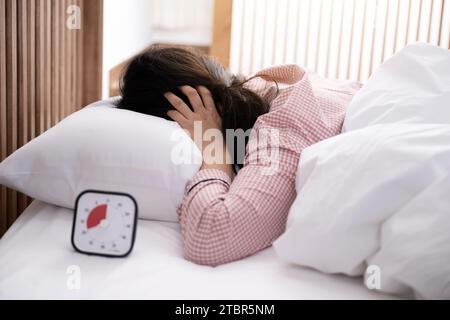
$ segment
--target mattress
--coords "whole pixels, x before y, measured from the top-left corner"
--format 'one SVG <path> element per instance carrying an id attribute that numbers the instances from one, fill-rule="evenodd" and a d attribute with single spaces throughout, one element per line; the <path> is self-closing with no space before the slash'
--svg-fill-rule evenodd
<path id="1" fill-rule="evenodd" d="M 0 241 L 0 299 L 195 299 L 389 299 L 394 297 L 371 291 L 364 286 L 362 278 L 353 278 L 337 275 L 329 275 L 282 262 L 271 248 L 243 260 L 214 268 L 196 265 L 183 259 L 179 224 L 139 220 L 134 251 L 126 258 L 121 259 L 90 256 L 77 253 L 72 247 L 70 241 L 72 218 L 72 211 L 37 201 L 34 201 L 20 217 Z M 75 269 L 79 286 L 72 286 Z"/>

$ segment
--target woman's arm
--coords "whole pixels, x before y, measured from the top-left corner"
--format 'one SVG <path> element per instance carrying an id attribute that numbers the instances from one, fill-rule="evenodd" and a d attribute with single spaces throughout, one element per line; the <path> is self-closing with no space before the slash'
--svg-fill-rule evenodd
<path id="1" fill-rule="evenodd" d="M 187 259 L 196 263 L 214 266 L 243 258 L 269 246 L 284 230 L 289 209 L 295 198 L 295 176 L 300 153 L 302 139 L 298 139 L 289 131 L 264 126 L 261 121 L 254 129 L 249 141 L 245 166 L 240 171 L 232 183 L 232 166 L 226 162 L 212 163 L 205 158 L 200 171 L 187 186 L 185 196 L 179 209 L 179 215 L 184 243 L 184 254 Z M 170 111 L 168 115 L 177 122 L 194 137 L 194 121 L 202 121 L 204 130 L 220 128 L 221 124 L 210 93 L 204 88 L 195 89 L 185 86 L 180 90 L 188 96 L 194 110 L 190 110 L 181 99 L 171 94 L 165 96 L 178 111 Z M 287 116 L 282 114 L 282 109 L 279 117 Z"/>
<path id="2" fill-rule="evenodd" d="M 186 193 L 178 212 L 181 224 L 184 243 L 184 254 L 187 259 L 198 264 L 214 266 L 226 263 L 249 256 L 271 245 L 284 231 L 289 209 L 295 198 L 295 173 L 300 153 L 285 147 L 279 153 L 280 158 L 274 161 L 272 165 L 279 166 L 279 171 L 268 175 L 265 170 L 270 170 L 267 166 L 247 163 L 240 171 L 232 183 L 230 177 L 223 170 L 201 170 L 187 186 Z M 249 156 L 255 156 L 258 151 L 254 151 Z"/>

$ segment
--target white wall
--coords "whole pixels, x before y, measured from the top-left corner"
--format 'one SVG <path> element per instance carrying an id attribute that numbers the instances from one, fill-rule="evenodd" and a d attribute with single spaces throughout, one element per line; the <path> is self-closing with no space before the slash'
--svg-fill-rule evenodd
<path id="1" fill-rule="evenodd" d="M 152 4 L 152 0 L 104 0 L 104 7 L 103 62 L 103 98 L 108 97 L 109 93 L 109 70 L 151 44 L 152 40 L 152 23 L 151 18 Z"/>

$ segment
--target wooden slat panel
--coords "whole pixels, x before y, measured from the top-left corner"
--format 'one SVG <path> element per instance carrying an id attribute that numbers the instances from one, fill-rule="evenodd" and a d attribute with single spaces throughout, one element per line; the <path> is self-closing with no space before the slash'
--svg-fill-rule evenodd
<path id="1" fill-rule="evenodd" d="M 32 139 L 42 133 L 87 102 L 101 98 L 102 18 L 103 0 L 0 0 L 0 155 L 2 160 Z M 32 200 L 26 196 L 1 185 L 0 192 L 0 238 Z M 67 7 L 71 4 L 78 5 L 83 11 L 85 20 L 81 30 L 70 30 L 66 27 Z"/>
<path id="2" fill-rule="evenodd" d="M 81 32 L 81 30 L 75 29 L 72 31 L 73 35 L 73 49 L 74 47 L 73 54 L 73 81 L 72 90 L 73 108 L 73 112 L 77 111 L 80 107 L 77 102 L 77 80 L 78 76 L 77 69 L 77 61 L 78 61 L 77 57 L 79 53 L 77 45 L 78 45 L 78 39 L 77 35 Z M 72 0 L 73 4 L 78 6 L 77 0 Z"/>
<path id="3" fill-rule="evenodd" d="M 28 118 L 29 122 L 28 129 L 28 140 L 33 139 L 36 135 L 36 39 L 35 41 L 36 33 L 36 0 L 28 0 L 27 16 L 28 22 L 28 31 L 29 35 L 28 40 L 28 70 L 29 68 L 28 77 L 29 75 L 28 84 L 28 93 L 29 111 Z"/>
<path id="4" fill-rule="evenodd" d="M 51 0 L 45 0 L 45 14 L 44 12 L 45 20 L 45 87 L 44 91 L 45 97 L 45 106 L 44 104 L 45 112 L 45 131 L 49 129 L 52 125 L 51 120 L 52 116 L 51 101 L 51 97 L 52 89 L 51 85 L 52 65 L 52 54 L 51 31 L 52 18 L 51 5 Z"/>
<path id="5" fill-rule="evenodd" d="M 28 70 L 27 66 L 28 50 L 27 14 L 27 0 L 18 0 L 18 45 L 18 82 L 19 86 L 18 111 L 18 123 L 19 127 L 18 136 L 18 144 L 21 146 L 27 142 L 28 130 L 28 97 L 27 93 L 28 89 Z"/>
<path id="6" fill-rule="evenodd" d="M 35 111 L 36 121 L 36 136 L 37 136 L 43 133 L 45 129 L 45 117 L 44 119 L 45 111 L 45 41 L 45 18 L 44 16 L 45 12 L 45 8 L 44 4 L 45 0 L 36 0 L 36 74 L 36 107 Z"/>
<path id="7" fill-rule="evenodd" d="M 36 9 L 35 0 L 25 0 L 27 3 L 27 9 L 26 13 L 27 21 L 27 30 L 28 34 L 27 41 L 27 71 L 28 80 L 27 82 L 28 86 L 27 91 L 28 101 L 28 113 L 27 118 L 28 120 L 27 141 L 29 141 L 35 137 L 35 101 L 36 93 L 35 86 L 36 82 L 35 61 L 35 35 L 36 25 L 35 21 L 36 17 Z M 30 197 L 26 197 L 26 207 L 30 204 L 32 200 Z M 18 211 L 17 214 L 19 214 L 23 211 Z"/>
<path id="8" fill-rule="evenodd" d="M 84 95 L 82 104 L 85 105 L 100 99 L 102 90 L 102 67 L 103 59 L 102 55 L 103 39 L 102 35 L 103 33 L 103 0 L 89 1 L 84 0 L 82 15 L 82 27 L 84 40 L 83 51 L 84 66 L 83 79 L 83 89 Z"/>
<path id="9" fill-rule="evenodd" d="M 60 47 L 59 43 L 61 26 L 60 25 L 60 21 L 61 17 L 60 12 L 60 1 L 56 0 L 52 0 L 52 18 L 53 16 L 52 33 L 51 32 L 52 39 L 51 41 L 52 45 L 52 90 L 51 101 L 52 125 L 55 125 L 59 120 L 61 116 L 59 110 L 59 97 L 60 93 L 59 82 L 59 69 Z"/>
<path id="10" fill-rule="evenodd" d="M 7 93 L 6 84 L 6 5 L 5 1 L 0 1 L 0 157 L 0 161 L 4 160 L 8 154 L 7 149 L 7 116 L 6 91 Z M 7 217 L 8 200 L 7 199 L 7 191 L 5 187 L 1 186 L 0 191 L 0 235 L 2 235 L 6 230 L 8 224 Z"/>
<path id="11" fill-rule="evenodd" d="M 28 140 L 28 116 L 29 112 L 28 107 L 28 69 L 27 65 L 28 51 L 28 37 L 29 35 L 27 31 L 27 0 L 18 0 L 18 76 L 18 132 L 18 148 L 26 144 Z M 22 212 L 27 206 L 27 197 L 22 194 L 18 194 L 18 205 L 17 212 Z"/>
<path id="12" fill-rule="evenodd" d="M 65 108 L 65 113 L 64 117 L 68 116 L 71 112 L 70 98 L 70 94 L 71 82 L 70 84 L 71 76 L 71 63 L 70 65 L 72 47 L 71 49 L 70 31 L 67 27 L 66 22 L 68 16 L 67 13 L 67 9 L 70 4 L 70 0 L 65 0 L 64 11 L 65 11 L 64 20 L 65 24 L 64 28 L 65 36 L 65 54 L 64 52 L 65 58 L 65 68 L 66 72 L 64 73 L 65 81 L 65 87 L 64 92 L 65 100 L 64 104 Z"/>
<path id="13" fill-rule="evenodd" d="M 76 54 L 77 62 L 77 76 L 78 74 L 76 87 L 77 97 L 76 102 L 77 108 L 81 108 L 82 106 L 83 90 L 83 79 L 80 75 L 82 74 L 83 70 L 83 34 L 82 30 L 78 30 L 77 33 L 77 56 Z M 81 0 L 76 0 L 77 4 L 80 8 L 81 10 L 79 11 L 83 12 L 83 1 Z"/>
<path id="14" fill-rule="evenodd" d="M 70 94 L 71 104 L 71 113 L 75 112 L 77 107 L 76 104 L 76 79 L 77 75 L 76 70 L 76 56 L 77 52 L 76 47 L 77 43 L 76 38 L 77 29 L 71 29 L 73 30 L 69 30 L 70 34 L 71 48 L 72 48 L 70 53 L 71 55 L 71 74 L 70 72 L 71 82 Z M 76 1 L 75 0 L 71 0 L 70 3 L 72 5 L 76 5 Z"/>
<path id="15" fill-rule="evenodd" d="M 7 135 L 8 139 L 7 144 L 8 153 L 9 155 L 17 149 L 18 126 L 17 128 L 18 86 L 18 82 L 17 73 L 18 69 L 17 54 L 17 37 L 17 0 L 8 0 L 6 4 L 6 40 L 7 62 L 6 74 L 7 98 Z M 10 201 L 7 212 L 8 225 L 14 220 L 17 213 L 17 193 L 11 190 L 7 190 L 8 202 Z"/>
<path id="16" fill-rule="evenodd" d="M 67 40 L 66 34 L 67 32 L 65 23 L 66 23 L 65 19 L 66 15 L 66 0 L 61 0 L 61 9 L 60 7 L 61 13 L 60 12 L 61 20 L 61 29 L 60 27 L 61 33 L 60 44 L 61 48 L 60 55 L 60 89 L 61 93 L 60 100 L 60 107 L 61 117 L 63 118 L 66 116 L 67 112 L 66 94 L 67 90 L 66 83 L 66 73 L 67 75 L 66 63 L 67 52 L 66 46 Z"/>
<path id="17" fill-rule="evenodd" d="M 71 81 L 72 79 L 71 75 L 73 71 L 72 72 L 72 67 L 71 62 L 73 50 L 72 46 L 72 42 L 71 38 L 72 34 L 71 30 L 67 28 L 67 25 L 65 29 L 66 35 L 66 39 L 67 43 L 66 50 L 66 71 L 67 69 L 66 78 L 66 87 L 65 91 L 66 101 L 66 116 L 70 114 L 72 112 L 71 99 Z M 65 18 L 66 20 L 68 16 L 67 13 L 67 8 L 70 6 L 71 0 L 67 0 L 65 4 L 66 15 Z"/>

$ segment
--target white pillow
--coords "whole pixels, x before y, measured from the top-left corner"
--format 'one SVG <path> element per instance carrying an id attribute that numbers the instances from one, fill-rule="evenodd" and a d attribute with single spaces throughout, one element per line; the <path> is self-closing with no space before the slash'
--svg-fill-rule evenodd
<path id="1" fill-rule="evenodd" d="M 103 190 L 129 193 L 137 200 L 140 218 L 168 221 L 177 221 L 176 207 L 181 201 L 186 183 L 192 178 L 199 169 L 201 162 L 201 153 L 186 133 L 175 123 L 163 119 L 115 108 L 112 100 L 98 102 L 71 115 L 49 130 L 14 153 L 0 164 L 0 183 L 24 193 L 36 199 L 67 208 L 73 208 L 77 195 L 87 189 Z"/>
<path id="2" fill-rule="evenodd" d="M 375 124 L 390 123 L 441 123 L 450 124 L 450 50 L 424 44 L 415 44 L 407 47 L 395 55 L 375 71 L 370 78 L 352 100 L 347 110 L 343 131 L 345 132 L 362 128 Z"/>
<path id="3" fill-rule="evenodd" d="M 286 232 L 274 243 L 275 250 L 284 260 L 330 273 L 342 273 L 354 276 L 364 274 L 367 265 L 374 264 L 381 269 L 381 290 L 399 294 L 413 290 L 419 298 L 450 298 L 450 196 L 450 125 L 402 124 L 372 125 L 367 128 L 354 131 L 323 141 L 304 150 L 301 157 L 296 184 L 298 195 L 290 210 Z"/>

